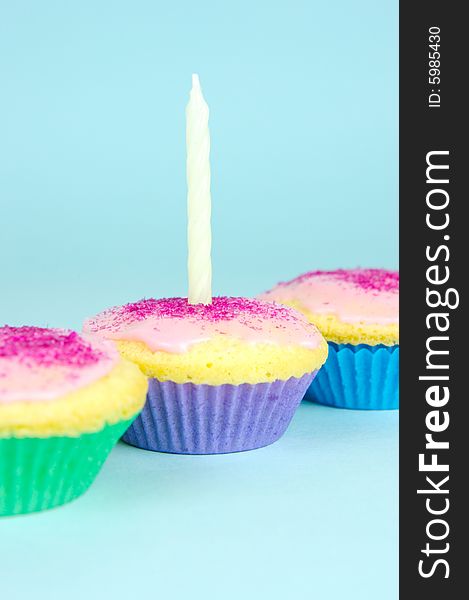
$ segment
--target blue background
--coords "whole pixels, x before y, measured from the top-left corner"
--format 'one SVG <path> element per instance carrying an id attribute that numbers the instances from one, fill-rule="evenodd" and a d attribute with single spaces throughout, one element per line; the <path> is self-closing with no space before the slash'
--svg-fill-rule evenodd
<path id="1" fill-rule="evenodd" d="M 105 307 L 146 296 L 186 295 L 185 112 L 192 72 L 198 72 L 211 110 L 214 293 L 252 295 L 310 268 L 369 266 L 397 267 L 397 0 L 273 1 L 56 1 L 0 2 L 0 320 L 9 323 L 80 327 L 83 318 Z M 0 522 L 2 590 L 6 597 L 67 597 L 98 597 L 105 583 L 117 598 L 127 597 L 133 589 L 179 599 L 184 591 L 196 598 L 276 597 L 385 600 L 397 597 L 397 414 L 345 412 L 303 404 L 285 438 L 270 448 L 240 455 L 202 458 L 155 455 L 118 445 L 90 492 L 79 502 L 46 514 Z M 4 588 L 18 586 L 22 596 L 8 595 Z"/>

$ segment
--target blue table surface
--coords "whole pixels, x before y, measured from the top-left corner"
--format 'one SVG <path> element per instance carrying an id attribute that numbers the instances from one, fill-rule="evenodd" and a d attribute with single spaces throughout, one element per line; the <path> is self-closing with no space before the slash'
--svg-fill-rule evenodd
<path id="1" fill-rule="evenodd" d="M 398 412 L 341 411 L 303 401 L 284 437 L 272 446 L 250 452 L 213 456 L 181 456 L 148 452 L 118 443 L 89 492 L 76 501 L 51 511 L 0 520 L 0 550 L 1 598 L 9 599 L 158 598 L 182 599 L 291 598 L 384 600 L 397 598 L 398 506 L 397 502 Z"/>

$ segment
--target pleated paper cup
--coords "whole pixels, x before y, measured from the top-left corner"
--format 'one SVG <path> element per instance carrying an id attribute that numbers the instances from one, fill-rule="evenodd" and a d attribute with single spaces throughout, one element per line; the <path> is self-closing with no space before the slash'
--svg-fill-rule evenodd
<path id="1" fill-rule="evenodd" d="M 358 345 L 329 343 L 329 354 L 325 364 L 306 393 L 306 399 L 322 404 L 340 408 L 372 410 L 387 410 L 399 408 L 399 345 L 389 346 L 380 345 L 372 346 L 362 344 Z"/>
<path id="2" fill-rule="evenodd" d="M 286 430 L 298 406 L 317 371 L 298 378 L 291 378 L 285 381 L 278 380 L 271 383 L 245 384 L 237 385 L 227 384 L 216 386 L 190 383 L 180 384 L 168 381 L 162 382 L 150 378 L 147 400 L 143 410 L 123 436 L 123 440 L 129 444 L 148 450 L 181 454 L 212 454 L 238 452 L 266 446 L 278 440 Z"/>
<path id="3" fill-rule="evenodd" d="M 94 480 L 111 450 L 130 423 L 131 419 L 107 426 L 95 433 L 87 433 L 74 437 L 20 438 L 0 438 L 0 516 L 14 515 L 50 509 L 68 502 L 78 497 L 85 492 Z"/>

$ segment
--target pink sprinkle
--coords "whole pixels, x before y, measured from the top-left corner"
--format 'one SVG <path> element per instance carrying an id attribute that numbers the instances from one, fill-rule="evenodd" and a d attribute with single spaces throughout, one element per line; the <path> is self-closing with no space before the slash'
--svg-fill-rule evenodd
<path id="1" fill-rule="evenodd" d="M 151 298 L 108 309 L 86 323 L 84 328 L 89 331 L 112 330 L 117 330 L 123 325 L 144 320 L 151 317 L 165 319 L 188 319 L 211 322 L 237 320 L 251 326 L 253 318 L 263 321 L 276 319 L 286 321 L 297 321 L 298 319 L 291 309 L 269 302 L 246 298 L 236 297 L 214 297 L 211 304 L 207 305 L 199 304 L 195 305 L 189 304 L 187 298 L 177 298 L 155 299 Z"/>
<path id="2" fill-rule="evenodd" d="M 15 359 L 23 363 L 28 363 L 40 366 L 60 365 L 81 368 L 95 364 L 101 360 L 104 356 L 103 352 L 94 347 L 86 340 L 73 331 L 60 329 L 52 329 L 26 326 L 20 327 L 5 326 L 0 327 L 0 358 Z"/>
<path id="3" fill-rule="evenodd" d="M 384 292 L 399 292 L 399 272 L 382 269 L 366 269 L 358 268 L 356 269 L 340 269 L 332 271 L 313 271 L 303 274 L 289 282 L 280 284 L 281 285 L 287 285 L 305 282 L 316 277 L 346 282 L 351 284 L 364 290 Z"/>

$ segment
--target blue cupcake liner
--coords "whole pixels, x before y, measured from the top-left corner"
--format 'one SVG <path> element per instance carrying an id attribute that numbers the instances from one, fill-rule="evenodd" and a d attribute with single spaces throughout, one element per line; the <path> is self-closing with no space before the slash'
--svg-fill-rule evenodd
<path id="1" fill-rule="evenodd" d="M 169 381 L 161 382 L 154 378 L 150 379 L 146 403 L 141 413 L 121 438 L 128 444 L 147 450 L 181 454 L 212 454 L 238 452 L 266 446 L 278 440 L 286 430 L 297 408 L 316 373 L 307 373 L 301 378 L 291 378 L 285 381 L 277 380 L 271 383 L 246 384 L 236 385 L 227 384 L 216 386 L 190 383 L 180 384 Z"/>
<path id="2" fill-rule="evenodd" d="M 322 404 L 340 408 L 371 410 L 387 410 L 399 408 L 399 345 L 389 346 L 379 345 L 373 346 L 362 344 L 357 345 L 347 344 L 338 344 L 329 342 L 329 357 L 305 395 L 305 399 Z"/>

